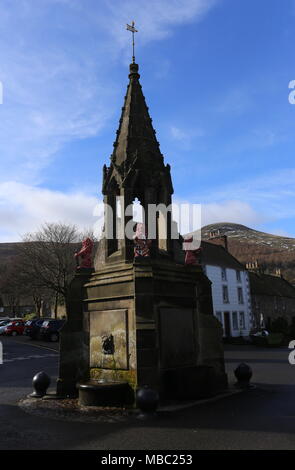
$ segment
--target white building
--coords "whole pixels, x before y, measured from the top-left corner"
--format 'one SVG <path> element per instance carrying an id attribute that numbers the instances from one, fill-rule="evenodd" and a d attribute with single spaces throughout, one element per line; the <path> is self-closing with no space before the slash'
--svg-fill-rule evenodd
<path id="1" fill-rule="evenodd" d="M 224 333 L 224 337 L 248 336 L 252 325 L 251 299 L 249 279 L 249 274 L 245 267 L 235 258 L 228 252 L 226 236 L 211 237 L 209 242 L 202 241 L 202 264 L 205 273 L 212 283 L 212 294 L 214 314 L 223 325 Z"/>

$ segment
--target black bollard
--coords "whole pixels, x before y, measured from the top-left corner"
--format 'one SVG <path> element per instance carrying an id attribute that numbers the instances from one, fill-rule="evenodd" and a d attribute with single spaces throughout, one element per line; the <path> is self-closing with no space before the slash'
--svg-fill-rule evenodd
<path id="1" fill-rule="evenodd" d="M 238 388 L 244 389 L 251 388 L 250 381 L 250 380 L 252 376 L 252 371 L 251 367 L 247 364 L 245 363 L 241 363 L 234 371 L 235 376 L 238 382 L 234 385 Z"/>
<path id="2" fill-rule="evenodd" d="M 33 377 L 32 383 L 34 390 L 34 391 L 30 396 L 30 397 L 37 398 L 41 398 L 45 396 L 51 381 L 50 378 L 45 372 L 42 371 L 38 373 Z"/>
<path id="3" fill-rule="evenodd" d="M 147 418 L 155 416 L 159 403 L 159 397 L 158 392 L 151 388 L 147 385 L 145 385 L 137 391 L 136 400 L 137 406 L 141 412 L 139 416 L 141 418 Z"/>

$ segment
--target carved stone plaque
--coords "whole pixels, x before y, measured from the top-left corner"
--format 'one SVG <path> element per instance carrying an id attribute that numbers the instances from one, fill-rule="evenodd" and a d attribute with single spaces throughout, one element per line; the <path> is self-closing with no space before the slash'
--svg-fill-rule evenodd
<path id="1" fill-rule="evenodd" d="M 128 369 L 128 341 L 127 310 L 123 309 L 118 310 L 107 310 L 90 312 L 90 367 L 94 368 L 119 369 Z"/>

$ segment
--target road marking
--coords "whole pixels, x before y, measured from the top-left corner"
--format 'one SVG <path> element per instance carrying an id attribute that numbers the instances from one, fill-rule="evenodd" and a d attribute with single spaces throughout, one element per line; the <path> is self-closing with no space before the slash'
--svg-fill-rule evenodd
<path id="1" fill-rule="evenodd" d="M 47 358 L 51 357 L 55 357 L 59 354 L 54 353 L 56 354 L 35 355 L 32 355 L 24 357 L 17 357 L 9 359 L 4 359 L 4 364 L 7 363 L 11 363 L 11 362 L 27 360 L 36 359 Z"/>
<path id="2" fill-rule="evenodd" d="M 40 349 L 43 349 L 55 352 L 58 354 L 59 354 L 59 350 L 56 349 L 49 346 L 42 345 L 39 343 L 35 344 L 31 342 L 19 341 L 18 340 L 14 338 L 15 339 L 10 338 L 10 341 L 19 344 L 21 344 L 29 346 L 36 347 Z"/>

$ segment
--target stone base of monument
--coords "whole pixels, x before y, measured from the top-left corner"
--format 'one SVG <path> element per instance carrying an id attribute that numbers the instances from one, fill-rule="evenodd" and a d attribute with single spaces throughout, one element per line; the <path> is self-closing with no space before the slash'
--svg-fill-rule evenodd
<path id="1" fill-rule="evenodd" d="M 134 393 L 130 386 L 127 382 L 112 382 L 92 380 L 84 383 L 79 383 L 77 386 L 79 393 L 79 405 L 84 406 L 115 406 L 122 407 L 133 403 L 134 399 Z"/>

